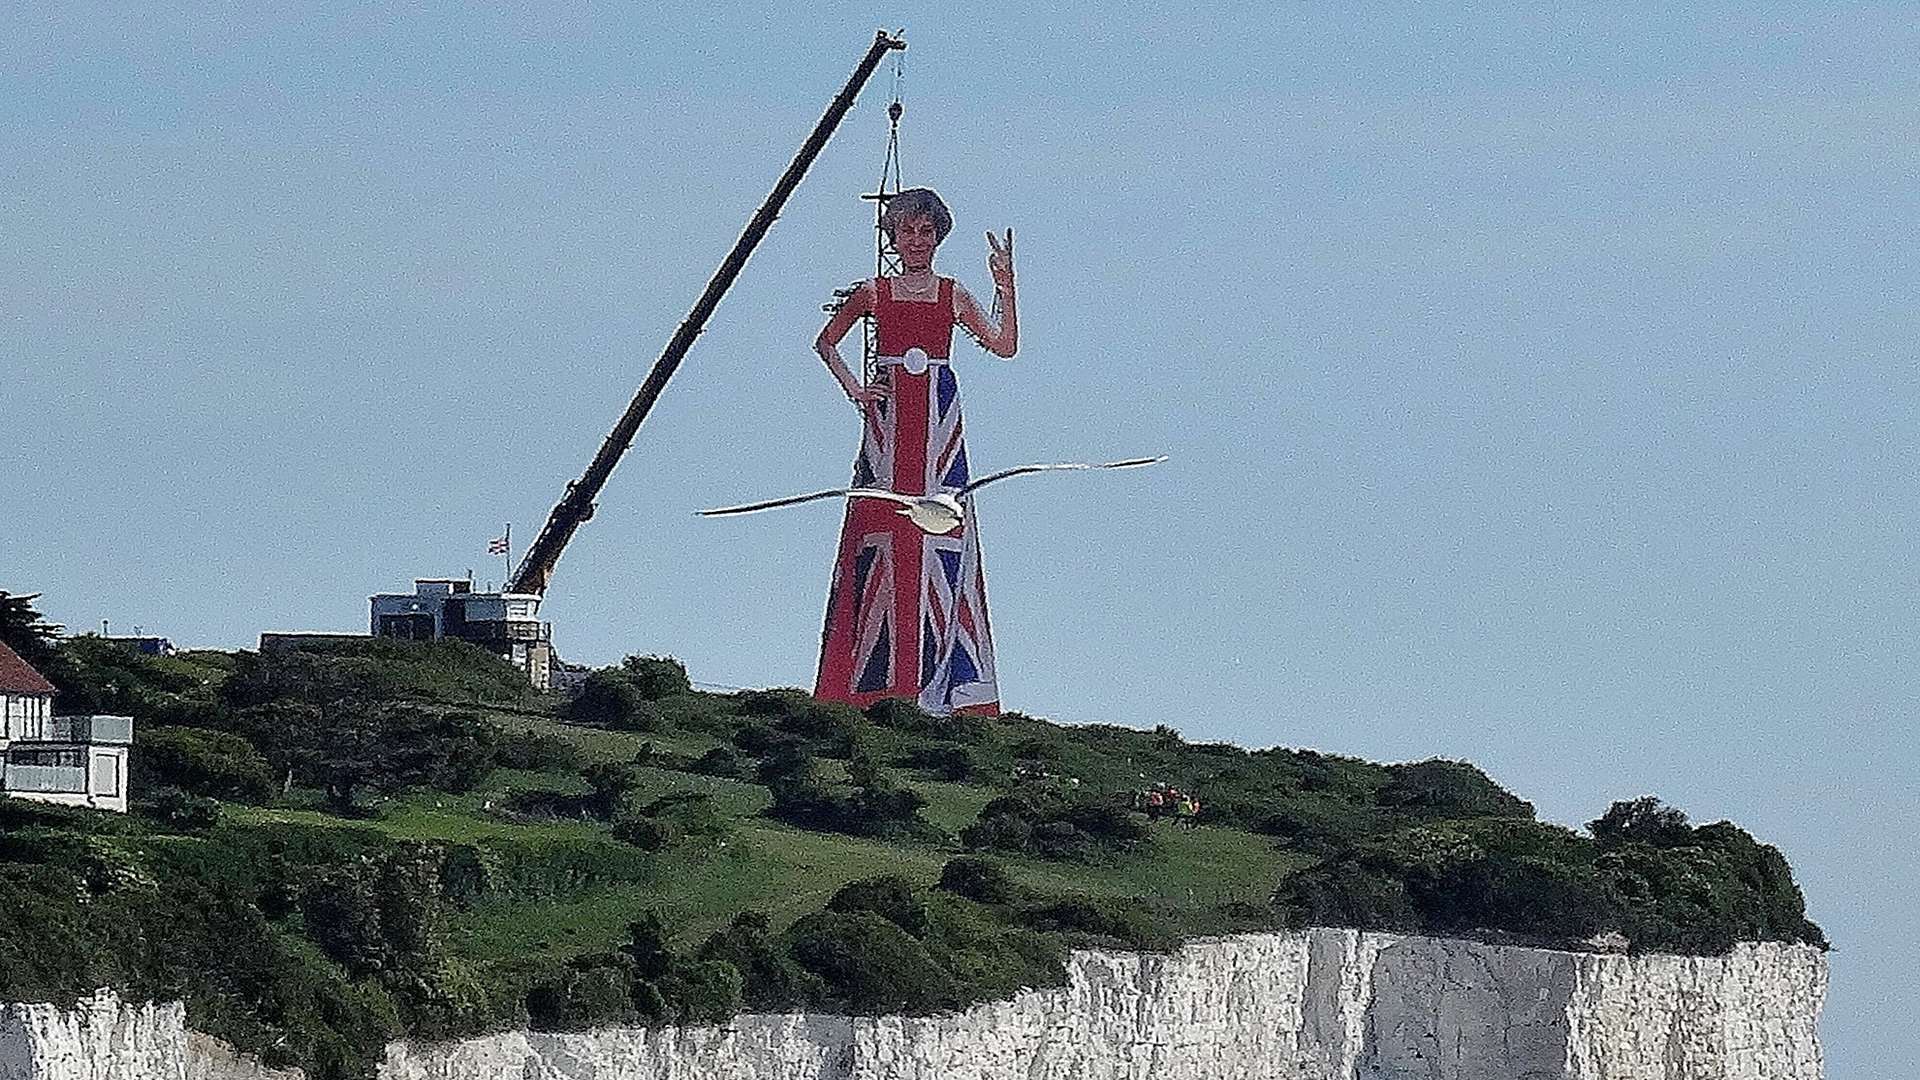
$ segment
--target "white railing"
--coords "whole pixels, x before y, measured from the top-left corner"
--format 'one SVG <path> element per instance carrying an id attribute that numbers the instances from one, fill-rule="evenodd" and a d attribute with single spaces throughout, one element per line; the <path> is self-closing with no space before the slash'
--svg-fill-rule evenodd
<path id="1" fill-rule="evenodd" d="M 87 769 L 83 766 L 60 766 L 11 764 L 6 766 L 4 777 L 5 789 L 10 792 L 87 794 Z"/>
<path id="2" fill-rule="evenodd" d="M 21 740 L 48 742 L 130 744 L 132 740 L 132 721 L 131 717 L 102 714 L 54 717 L 47 723 L 44 736 L 37 740 Z"/>

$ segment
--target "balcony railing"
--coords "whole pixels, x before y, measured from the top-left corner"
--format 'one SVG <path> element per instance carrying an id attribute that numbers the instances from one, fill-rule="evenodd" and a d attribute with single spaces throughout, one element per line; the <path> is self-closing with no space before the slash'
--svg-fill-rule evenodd
<path id="1" fill-rule="evenodd" d="M 14 765 L 6 765 L 4 776 L 5 790 L 10 792 L 87 794 L 87 769 L 83 766 L 39 765 Z"/>
<path id="2" fill-rule="evenodd" d="M 35 741 L 74 743 L 130 744 L 133 740 L 131 717 L 108 715 L 55 716 L 48 721 L 43 738 Z"/>

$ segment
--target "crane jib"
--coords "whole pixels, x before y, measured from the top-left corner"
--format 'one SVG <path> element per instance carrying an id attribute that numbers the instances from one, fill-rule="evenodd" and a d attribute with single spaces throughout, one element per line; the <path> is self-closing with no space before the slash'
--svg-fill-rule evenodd
<path id="1" fill-rule="evenodd" d="M 753 217 L 657 360 L 591 463 L 578 480 L 571 482 L 527 552 L 509 586 L 509 591 L 544 595 L 557 560 L 578 527 L 592 516 L 597 495 L 678 365 L 782 207 L 887 52 L 906 48 L 904 40 L 882 30 L 844 87 L 829 106 Z"/>

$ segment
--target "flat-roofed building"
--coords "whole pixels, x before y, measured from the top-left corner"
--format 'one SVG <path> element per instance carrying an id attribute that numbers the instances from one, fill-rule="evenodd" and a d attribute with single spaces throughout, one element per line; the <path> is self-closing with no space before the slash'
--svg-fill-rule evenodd
<path id="1" fill-rule="evenodd" d="M 451 638 L 466 641 L 493 652 L 524 672 L 535 689 L 550 688 L 552 663 L 551 624 L 538 620 L 539 595 L 507 592 L 475 592 L 469 579 L 416 579 L 413 594 L 376 594 L 370 598 L 370 632 L 375 636 L 412 640 L 436 640 Z"/>

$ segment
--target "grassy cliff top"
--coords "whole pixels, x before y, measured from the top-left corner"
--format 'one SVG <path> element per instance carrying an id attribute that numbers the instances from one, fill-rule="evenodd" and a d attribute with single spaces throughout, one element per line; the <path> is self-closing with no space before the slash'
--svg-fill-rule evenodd
<path id="1" fill-rule="evenodd" d="M 591 675 L 574 696 L 537 696 L 497 659 L 465 645 L 373 641 L 267 654 L 198 652 L 155 660 L 82 637 L 40 657 L 68 708 L 135 715 L 134 817 L 0 805 L 0 999 L 62 997 L 104 985 L 187 1000 L 197 1026 L 320 1076 L 359 1076 L 389 1037 L 454 1035 L 496 1026 L 717 1020 L 742 1007 L 934 1012 L 1059 979 L 1069 945 L 1169 948 L 1184 936 L 1325 923 L 1567 946 L 1717 952 L 1744 938 L 1822 942 L 1781 855 L 1727 822 L 1698 827 L 1651 798 L 1618 803 L 1582 832 L 1549 824 L 1470 764 L 1440 760 L 1390 766 L 1300 750 L 1189 742 L 1171 727 L 1065 726 L 1026 716 L 938 719 L 895 701 L 859 713 L 792 690 L 699 693 L 674 661 L 641 657 Z"/>

